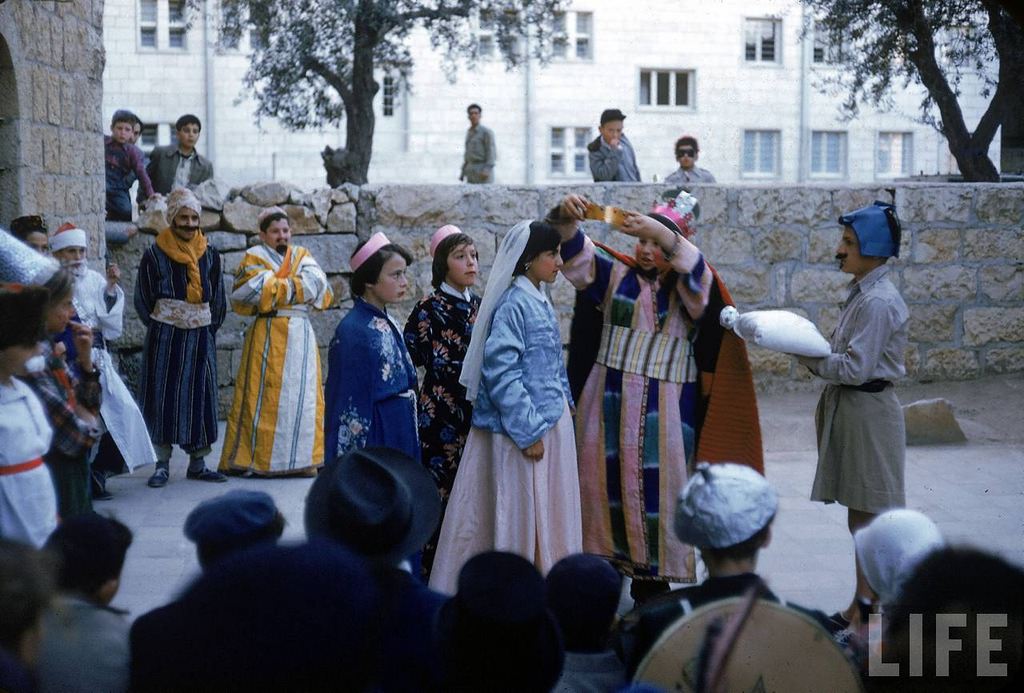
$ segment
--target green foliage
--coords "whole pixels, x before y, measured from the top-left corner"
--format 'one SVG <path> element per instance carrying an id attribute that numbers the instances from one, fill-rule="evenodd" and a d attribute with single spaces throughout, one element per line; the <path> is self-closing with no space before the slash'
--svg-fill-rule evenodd
<path id="1" fill-rule="evenodd" d="M 884 110 L 892 106 L 891 93 L 917 83 L 927 91 L 920 105 L 919 119 L 944 134 L 966 180 L 998 180 L 997 170 L 986 155 L 991 142 L 1002 121 L 1011 93 L 1024 87 L 1024 32 L 998 0 L 802 0 L 832 44 L 845 46 L 837 72 L 823 81 L 827 91 L 845 95 L 840 108 L 847 117 L 856 117 L 861 103 L 867 103 Z M 968 78 L 980 86 L 981 95 L 991 100 L 974 131 L 968 132 L 958 99 Z"/>
<path id="2" fill-rule="evenodd" d="M 443 54 L 443 68 L 452 77 L 460 64 L 471 66 L 480 58 L 473 28 L 480 14 L 493 19 L 495 44 L 509 67 L 516 65 L 525 57 L 518 51 L 520 40 L 530 26 L 532 55 L 543 60 L 550 56 L 550 28 L 552 16 L 566 0 L 289 0 L 222 0 L 221 40 L 234 41 L 249 27 L 259 39 L 251 55 L 251 65 L 243 81 L 258 103 L 258 115 L 274 117 L 290 128 L 299 129 L 339 124 L 355 103 L 365 103 L 365 89 L 371 89 L 370 99 L 380 87 L 373 75 L 387 72 L 408 82 L 414 64 L 407 45 L 410 34 L 416 27 L 428 30 L 431 44 Z M 369 63 L 357 57 L 359 48 L 368 49 Z"/>

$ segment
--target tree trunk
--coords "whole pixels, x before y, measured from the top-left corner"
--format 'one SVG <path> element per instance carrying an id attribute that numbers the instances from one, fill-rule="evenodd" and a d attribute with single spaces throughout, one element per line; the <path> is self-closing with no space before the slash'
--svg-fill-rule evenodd
<path id="1" fill-rule="evenodd" d="M 965 181 L 978 182 L 996 182 L 1000 180 L 998 169 L 986 155 L 996 129 L 989 126 L 993 119 L 997 128 L 1002 116 L 1002 95 L 998 90 L 974 134 L 968 130 L 957 97 L 938 64 L 935 55 L 936 51 L 932 30 L 925 17 L 922 1 L 913 2 L 897 15 L 905 21 L 907 30 L 916 38 L 916 47 L 908 52 L 908 56 L 917 70 L 923 84 L 938 107 L 941 119 L 941 128 Z"/>
<path id="2" fill-rule="evenodd" d="M 368 0 L 359 0 L 356 16 L 355 37 L 352 67 L 351 97 L 345 101 L 346 123 L 346 167 L 351 178 L 347 181 L 359 185 L 367 183 L 367 172 L 371 160 L 375 122 L 373 102 L 379 86 L 374 77 L 374 51 L 380 39 L 380 32 L 373 19 L 373 3 Z"/>

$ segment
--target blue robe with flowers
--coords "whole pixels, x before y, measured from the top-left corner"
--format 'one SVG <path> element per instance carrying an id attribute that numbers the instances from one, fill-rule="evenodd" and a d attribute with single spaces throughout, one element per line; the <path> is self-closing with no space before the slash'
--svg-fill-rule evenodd
<path id="1" fill-rule="evenodd" d="M 420 458 L 420 447 L 417 433 L 416 398 L 417 375 L 399 328 L 385 312 L 357 297 L 352 309 L 339 324 L 330 345 L 328 357 L 328 374 L 325 391 L 324 447 L 326 461 L 355 449 L 374 446 L 389 447 L 403 452 L 418 462 Z"/>

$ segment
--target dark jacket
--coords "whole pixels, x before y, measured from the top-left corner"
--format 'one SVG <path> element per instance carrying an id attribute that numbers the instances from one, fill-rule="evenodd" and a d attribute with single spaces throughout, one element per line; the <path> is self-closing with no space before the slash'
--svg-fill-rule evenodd
<path id="1" fill-rule="evenodd" d="M 153 189 L 157 192 L 166 195 L 172 189 L 179 160 L 177 145 L 156 146 L 149 155 L 149 161 L 146 170 L 152 182 Z M 212 178 L 214 174 L 213 163 L 196 151 L 189 177 L 188 188 L 193 188 L 203 182 Z"/>

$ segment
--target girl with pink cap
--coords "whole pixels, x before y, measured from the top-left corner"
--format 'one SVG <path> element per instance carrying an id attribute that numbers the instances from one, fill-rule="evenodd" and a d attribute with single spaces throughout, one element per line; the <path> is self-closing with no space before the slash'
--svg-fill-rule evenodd
<path id="1" fill-rule="evenodd" d="M 466 398 L 466 389 L 458 381 L 481 299 L 471 291 L 479 274 L 478 254 L 472 238 L 453 225 L 444 225 L 431 236 L 432 282 L 435 292 L 420 301 L 410 315 L 404 330 L 405 343 L 415 364 L 425 369 L 418 405 L 418 422 L 423 464 L 431 472 L 446 507 L 471 424 L 472 405 Z M 423 566 L 425 575 L 429 577 L 437 538 L 436 533 L 424 549 Z"/>
<path id="2" fill-rule="evenodd" d="M 419 460 L 420 452 L 416 422 L 416 401 L 417 375 L 399 327 L 387 311 L 387 306 L 404 299 L 408 289 L 406 269 L 413 259 L 407 250 L 390 242 L 383 232 L 378 232 L 358 246 L 350 260 L 352 272 L 350 283 L 355 305 L 337 326 L 328 354 L 328 375 L 325 388 L 324 457 L 329 461 L 354 449 L 375 446 L 391 447 Z"/>

